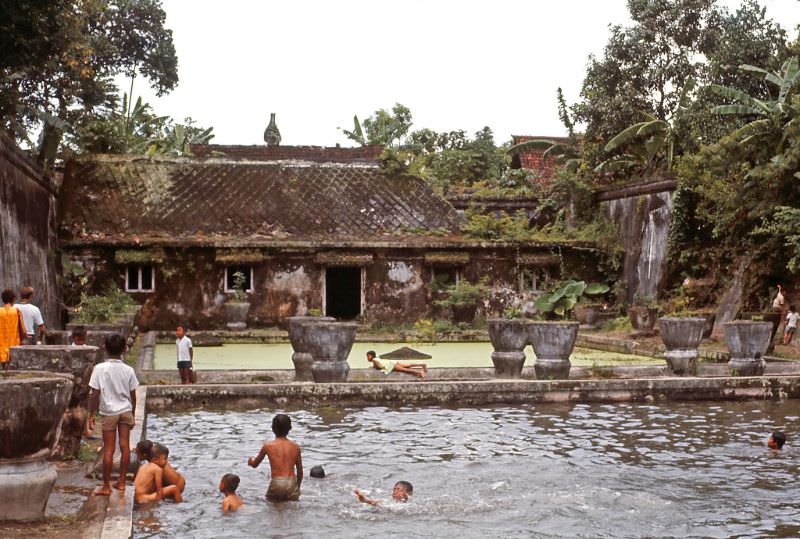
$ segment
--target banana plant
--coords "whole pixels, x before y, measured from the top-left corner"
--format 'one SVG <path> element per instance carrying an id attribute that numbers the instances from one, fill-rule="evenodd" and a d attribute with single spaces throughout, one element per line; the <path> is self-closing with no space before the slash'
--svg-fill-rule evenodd
<path id="1" fill-rule="evenodd" d="M 354 120 L 354 127 L 352 131 L 343 128 L 339 128 L 348 139 L 352 140 L 362 146 L 367 146 L 367 141 L 360 121 L 359 120 L 357 115 L 354 115 L 353 122 Z"/>
<path id="2" fill-rule="evenodd" d="M 598 295 L 606 293 L 610 290 L 608 285 L 601 283 L 594 283 L 588 284 L 583 281 L 567 280 L 562 282 L 553 290 L 540 296 L 535 302 L 534 305 L 538 311 L 545 313 L 553 313 L 563 318 L 567 317 L 577 303 L 582 299 L 584 295 Z"/>
<path id="3" fill-rule="evenodd" d="M 761 76 L 767 85 L 777 87 L 777 98 L 769 100 L 757 99 L 738 89 L 716 85 L 710 85 L 709 89 L 716 94 L 735 103 L 712 107 L 713 114 L 758 117 L 732 132 L 731 136 L 739 140 L 741 144 L 763 141 L 767 138 L 777 142 L 776 153 L 782 152 L 789 134 L 788 127 L 798 121 L 797 104 L 792 98 L 800 92 L 800 59 L 796 56 L 786 61 L 783 65 L 780 73 L 771 73 L 761 68 L 745 64 L 739 66 L 742 71 Z"/>

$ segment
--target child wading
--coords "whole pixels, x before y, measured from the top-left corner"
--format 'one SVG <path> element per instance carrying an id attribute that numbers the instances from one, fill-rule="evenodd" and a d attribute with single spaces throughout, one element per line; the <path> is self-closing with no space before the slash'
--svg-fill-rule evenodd
<path id="1" fill-rule="evenodd" d="M 93 492 L 97 495 L 110 495 L 110 481 L 117 434 L 119 435 L 120 460 L 119 477 L 114 487 L 121 490 L 125 488 L 126 475 L 130 461 L 129 434 L 135 423 L 136 391 L 138 383 L 133 369 L 122 362 L 122 355 L 126 347 L 126 341 L 122 335 L 116 333 L 106 337 L 104 347 L 109 357 L 106 361 L 95 366 L 91 375 L 89 385 L 92 391 L 89 406 L 89 432 L 95 429 L 94 413 L 98 408 L 102 417 L 103 457 L 103 485 Z"/>
<path id="2" fill-rule="evenodd" d="M 219 489 L 225 496 L 222 503 L 222 508 L 223 512 L 236 512 L 244 503 L 241 497 L 236 494 L 236 490 L 240 482 L 239 476 L 231 473 L 224 475 L 221 479 Z"/>
<path id="3" fill-rule="evenodd" d="M 271 470 L 271 478 L 266 497 L 272 501 L 299 500 L 300 488 L 303 476 L 301 453 L 300 446 L 286 437 L 291 429 L 291 420 L 289 416 L 284 414 L 278 414 L 273 418 L 272 429 L 276 439 L 265 443 L 256 457 L 248 458 L 248 464 L 255 469 L 262 461 L 266 455 L 269 459 Z"/>

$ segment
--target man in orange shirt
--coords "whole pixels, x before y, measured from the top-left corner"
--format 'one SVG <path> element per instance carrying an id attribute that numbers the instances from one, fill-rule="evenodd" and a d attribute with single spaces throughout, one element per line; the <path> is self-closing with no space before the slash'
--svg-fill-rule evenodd
<path id="1" fill-rule="evenodd" d="M 0 310 L 0 364 L 2 364 L 4 370 L 8 370 L 9 364 L 9 355 L 10 347 L 20 345 L 25 338 L 26 332 L 21 313 L 14 305 L 15 297 L 14 291 L 10 289 L 3 289 L 1 297 L 4 306 Z"/>

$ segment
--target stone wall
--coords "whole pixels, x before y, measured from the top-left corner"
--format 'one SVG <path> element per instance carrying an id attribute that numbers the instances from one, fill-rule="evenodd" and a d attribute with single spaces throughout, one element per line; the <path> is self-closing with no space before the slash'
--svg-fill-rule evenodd
<path id="1" fill-rule="evenodd" d="M 327 264 L 351 265 L 363 268 L 363 318 L 366 323 L 413 323 L 421 318 L 445 316 L 434 304 L 437 295 L 430 287 L 437 265 L 428 257 L 430 250 L 410 247 L 350 250 L 340 255 L 331 251 L 320 252 L 313 249 L 270 249 L 241 251 L 256 259 L 247 263 L 253 268 L 253 291 L 248 294 L 250 306 L 248 324 L 255 327 L 281 324 L 286 317 L 307 314 L 311 309 L 324 310 L 325 269 Z M 227 250 L 210 247 L 165 247 L 159 249 L 159 260 L 152 262 L 155 272 L 155 289 L 148 293 L 130 293 L 142 306 L 139 324 L 142 329 L 172 329 L 178 324 L 187 324 L 194 329 L 217 329 L 225 327 L 224 304 L 231 294 L 225 292 L 225 265 L 234 262 L 226 258 L 221 262 L 219 253 Z M 534 249 L 530 259 L 521 258 L 518 246 L 478 247 L 457 252 L 466 261 L 451 269 L 459 278 L 477 282 L 486 275 L 491 288 L 491 297 L 479 308 L 478 315 L 498 315 L 507 307 L 530 308 L 537 292 L 520 288 L 521 273 L 541 260 L 543 270 L 554 279 L 574 275 L 597 281 L 598 252 L 588 249 L 581 250 L 551 247 Z M 88 279 L 87 290 L 100 293 L 111 281 L 124 288 L 126 265 L 118 261 L 121 249 L 110 246 L 74 247 L 64 246 L 70 260 L 84 267 Z"/>
<path id="2" fill-rule="evenodd" d="M 26 284 L 35 288 L 34 302 L 41 308 L 46 325 L 50 328 L 61 328 L 61 322 L 58 302 L 56 216 L 56 200 L 53 182 L 32 160 L 17 147 L 14 141 L 0 132 L 0 217 L 0 287 L 18 289 Z"/>
<path id="3" fill-rule="evenodd" d="M 622 277 L 627 285 L 627 295 L 626 300 L 629 304 L 636 296 L 656 298 L 661 287 L 667 253 L 667 242 L 670 225 L 673 198 L 676 182 L 670 179 L 654 179 L 646 182 L 629 184 L 624 186 L 604 190 L 597 193 L 597 199 L 606 213 L 620 228 L 625 254 Z"/>

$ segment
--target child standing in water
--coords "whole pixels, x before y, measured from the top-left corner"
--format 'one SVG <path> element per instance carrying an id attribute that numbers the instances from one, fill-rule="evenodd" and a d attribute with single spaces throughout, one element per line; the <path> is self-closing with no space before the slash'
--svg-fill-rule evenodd
<path id="1" fill-rule="evenodd" d="M 378 359 L 375 352 L 371 350 L 366 353 L 368 362 L 371 362 L 374 369 L 383 371 L 387 375 L 394 371 L 406 373 L 414 375 L 420 378 L 424 377 L 427 370 L 427 365 L 423 363 L 404 363 L 397 361 Z"/>
<path id="2" fill-rule="evenodd" d="M 240 482 L 239 476 L 234 474 L 225 474 L 221 479 L 219 489 L 225 496 L 222 505 L 223 512 L 236 512 L 244 503 L 241 497 L 236 494 L 236 490 Z"/>
<path id="3" fill-rule="evenodd" d="M 163 468 L 167 465 L 169 452 L 168 448 L 159 444 L 154 444 L 149 452 L 150 456 L 150 461 L 140 467 L 134 480 L 135 492 L 135 501 L 140 504 L 148 502 L 157 501 L 167 498 L 172 497 L 176 503 L 181 502 L 182 498 L 180 489 L 175 485 L 164 486 L 163 481 Z"/>
<path id="4" fill-rule="evenodd" d="M 413 494 L 413 486 L 410 482 L 404 481 L 398 481 L 394 486 L 392 492 L 392 500 L 396 502 L 404 502 L 408 501 L 409 496 Z M 382 505 L 383 501 L 368 498 L 363 492 L 356 488 L 354 492 L 357 498 L 360 502 L 375 506 Z"/>
<path id="5" fill-rule="evenodd" d="M 767 442 L 767 446 L 771 449 L 775 451 L 780 451 L 782 450 L 786 440 L 785 433 L 776 431 L 771 434 Z"/>
<path id="6" fill-rule="evenodd" d="M 271 468 L 271 479 L 266 496 L 271 501 L 299 500 L 300 488 L 303 476 L 301 453 L 299 445 L 287 438 L 291 428 L 291 418 L 285 414 L 278 414 L 272 420 L 272 430 L 275 435 L 275 440 L 264 443 L 258 455 L 248 459 L 248 465 L 254 468 L 258 467 L 267 455 Z"/>

